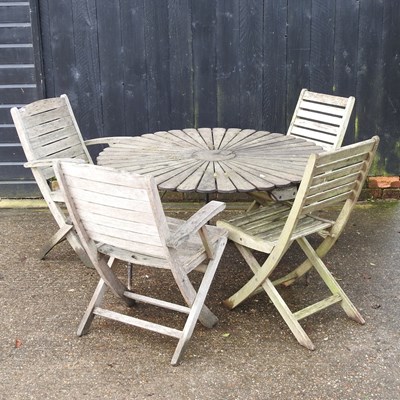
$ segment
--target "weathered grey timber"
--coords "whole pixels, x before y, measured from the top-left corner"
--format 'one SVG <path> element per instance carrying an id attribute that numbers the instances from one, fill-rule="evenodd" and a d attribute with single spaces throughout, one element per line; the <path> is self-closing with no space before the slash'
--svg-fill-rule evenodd
<path id="1" fill-rule="evenodd" d="M 64 194 L 66 205 L 80 240 L 87 255 L 99 274 L 100 280 L 78 329 L 79 336 L 87 332 L 95 315 L 100 316 L 180 339 L 171 361 L 174 366 L 179 363 L 198 319 L 205 327 L 212 328 L 219 319 L 203 304 L 212 281 L 227 241 L 227 232 L 223 229 L 205 224 L 225 208 L 225 203 L 214 201 L 207 204 L 186 221 L 176 219 L 166 218 L 154 180 L 151 176 L 142 176 L 132 173 L 92 165 L 58 162 L 55 166 L 55 171 L 60 187 Z M 169 269 L 187 306 L 183 306 L 132 291 L 130 281 L 127 287 L 112 270 L 112 265 L 117 258 L 132 265 Z M 186 322 L 181 330 L 145 320 L 136 318 L 126 314 L 102 308 L 102 303 L 106 288 L 110 289 L 113 294 L 120 298 L 129 306 L 133 306 L 136 301 L 187 314 Z M 205 262 L 204 276 L 197 292 L 187 275 Z"/>
<path id="2" fill-rule="evenodd" d="M 345 147 L 335 151 L 311 155 L 307 164 L 302 182 L 293 204 L 280 202 L 264 206 L 255 211 L 234 217 L 228 221 L 218 221 L 216 225 L 228 229 L 229 239 L 233 241 L 254 274 L 252 278 L 224 302 L 230 308 L 234 308 L 256 293 L 258 289 L 265 291 L 293 333 L 300 344 L 312 350 L 316 347 L 298 321 L 331 305 L 339 302 L 348 316 L 363 325 L 364 319 L 341 288 L 322 260 L 339 238 L 345 227 L 361 191 L 374 157 L 380 139 L 376 136 L 369 140 Z M 274 286 L 280 284 L 289 285 L 309 270 L 313 266 L 330 291 L 331 296 L 294 313 L 289 308 Z M 308 259 L 292 272 L 272 282 L 271 275 L 278 267 L 282 258 L 294 242 L 296 241 Z M 336 218 L 328 219 L 315 213 L 336 205 L 339 207 Z M 315 251 L 307 237 L 318 232 L 325 238 Z M 270 255 L 261 266 L 253 254 L 254 249 Z"/>

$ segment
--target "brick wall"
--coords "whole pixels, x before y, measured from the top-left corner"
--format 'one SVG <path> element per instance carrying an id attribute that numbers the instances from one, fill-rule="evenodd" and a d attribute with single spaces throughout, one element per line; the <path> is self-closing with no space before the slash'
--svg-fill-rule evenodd
<path id="1" fill-rule="evenodd" d="M 385 177 L 384 176 L 380 177 L 369 177 L 367 181 L 360 197 L 360 200 L 375 199 L 395 199 L 400 200 L 400 176 Z"/>

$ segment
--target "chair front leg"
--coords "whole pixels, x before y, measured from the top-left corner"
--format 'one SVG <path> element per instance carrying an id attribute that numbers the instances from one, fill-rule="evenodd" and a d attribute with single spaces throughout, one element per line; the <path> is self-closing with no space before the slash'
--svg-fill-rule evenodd
<path id="1" fill-rule="evenodd" d="M 229 309 L 233 309 L 245 300 L 253 295 L 255 291 L 259 288 L 270 275 L 277 266 L 287 249 L 291 243 L 287 243 L 283 248 L 279 247 L 278 249 L 276 246 L 267 259 L 260 268 L 259 265 L 250 251 L 237 244 L 238 250 L 244 255 L 246 262 L 248 259 L 250 263 L 249 265 L 255 275 L 238 291 L 223 302 Z"/>
<path id="2" fill-rule="evenodd" d="M 192 335 L 197 320 L 198 320 L 204 306 L 204 302 L 208 293 L 210 286 L 212 282 L 227 241 L 227 237 L 222 237 L 217 241 L 214 251 L 214 258 L 210 260 L 194 301 L 191 307 L 191 310 L 186 321 L 182 334 L 175 351 L 171 363 L 173 366 L 178 364 L 189 341 Z"/>
<path id="3" fill-rule="evenodd" d="M 191 308 L 196 298 L 197 293 L 188 276 L 180 267 L 172 267 L 171 271 L 179 289 L 187 305 Z M 211 328 L 217 324 L 218 319 L 214 313 L 205 305 L 203 305 L 198 319 L 206 328 Z M 179 258 L 175 255 L 176 251 L 171 248 L 170 251 L 173 266 L 179 264 Z M 215 258 L 212 261 L 216 260 L 216 256 Z"/>

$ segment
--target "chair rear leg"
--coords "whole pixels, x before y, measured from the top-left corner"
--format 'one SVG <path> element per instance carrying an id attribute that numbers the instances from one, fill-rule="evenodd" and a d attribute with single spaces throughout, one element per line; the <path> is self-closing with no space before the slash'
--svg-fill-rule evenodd
<path id="1" fill-rule="evenodd" d="M 86 334 L 94 318 L 94 309 L 100 306 L 103 300 L 105 292 L 106 292 L 107 286 L 104 280 L 101 277 L 92 297 L 81 321 L 78 327 L 77 334 L 79 336 Z M 107 263 L 108 267 L 111 268 L 115 260 L 115 257 L 110 257 Z M 129 299 L 129 302 L 134 302 Z"/>
<path id="2" fill-rule="evenodd" d="M 281 284 L 286 287 L 291 285 L 297 280 L 305 274 L 309 272 L 313 265 L 309 259 L 307 259 L 295 269 L 291 272 L 283 277 L 278 279 L 273 283 L 276 285 Z M 335 238 L 328 236 L 324 240 L 318 247 L 315 251 L 317 255 L 321 258 L 325 256 L 329 251 L 333 245 L 334 245 L 338 238 L 336 236 Z"/>
<path id="3" fill-rule="evenodd" d="M 298 242 L 302 249 L 310 260 L 321 277 L 329 289 L 333 294 L 338 294 L 342 300 L 340 303 L 342 307 L 348 316 L 350 318 L 361 324 L 365 324 L 365 321 L 357 309 L 351 301 L 337 282 L 326 266 L 316 252 L 305 238 L 300 238 Z"/>
<path id="4" fill-rule="evenodd" d="M 70 232 L 73 227 L 73 225 L 69 224 L 66 223 L 64 226 L 60 227 L 60 229 L 51 237 L 47 243 L 43 246 L 38 255 L 39 259 L 43 260 L 45 257 L 57 244 L 66 239 L 67 234 Z"/>
<path id="5" fill-rule="evenodd" d="M 183 274 L 180 270 L 179 272 L 172 270 L 173 275 L 181 293 L 187 305 L 191 308 L 196 298 L 197 294 L 195 289 L 189 279 L 187 274 Z M 203 304 L 198 320 L 202 323 L 202 325 L 208 328 L 212 328 L 217 324 L 218 320 L 217 316 L 205 305 Z"/>
<path id="6" fill-rule="evenodd" d="M 260 288 L 255 291 L 250 297 L 254 294 L 259 293 L 264 290 L 273 303 L 292 332 L 300 344 L 311 350 L 315 349 L 314 345 L 280 295 L 276 289 L 273 282 L 272 282 L 267 278 L 262 284 Z M 255 275 L 261 267 L 250 250 L 250 249 L 235 243 L 242 256 Z"/>
<path id="7" fill-rule="evenodd" d="M 50 239 L 42 248 L 38 253 L 39 259 L 43 260 L 46 256 L 57 244 L 66 239 L 85 266 L 89 268 L 94 268 L 94 266 L 87 255 L 81 244 L 79 239 L 77 235 L 73 230 L 73 225 L 67 223 L 61 227 Z"/>
<path id="8" fill-rule="evenodd" d="M 286 304 L 276 289 L 273 283 L 268 279 L 261 285 L 265 291 L 292 332 L 296 338 L 299 343 L 303 346 L 311 350 L 315 349 L 314 345 L 300 324 Z"/>
<path id="9" fill-rule="evenodd" d="M 179 341 L 171 361 L 171 365 L 176 365 L 179 363 L 185 349 L 193 333 L 197 321 L 204 306 L 204 302 L 208 293 L 210 286 L 212 282 L 220 260 L 227 242 L 227 238 L 223 237 L 217 241 L 215 249 L 214 258 L 209 263 L 200 285 L 198 289 L 196 297 L 191 307 L 191 309 L 182 332 L 182 336 Z"/>
<path id="10" fill-rule="evenodd" d="M 95 308 L 100 306 L 103 300 L 107 287 L 103 279 L 100 279 L 98 284 L 92 297 L 90 302 L 78 327 L 77 334 L 79 337 L 87 333 L 92 322 L 95 314 L 93 312 Z"/>

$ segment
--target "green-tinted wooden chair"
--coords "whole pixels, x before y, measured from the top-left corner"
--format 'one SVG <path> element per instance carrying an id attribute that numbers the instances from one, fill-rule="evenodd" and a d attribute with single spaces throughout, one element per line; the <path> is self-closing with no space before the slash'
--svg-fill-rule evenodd
<path id="1" fill-rule="evenodd" d="M 302 89 L 287 132 L 287 135 L 299 137 L 313 142 L 319 146 L 325 151 L 332 151 L 340 148 L 342 144 L 349 122 L 355 102 L 354 96 L 346 97 L 342 97 L 319 93 L 310 91 L 306 89 Z M 296 196 L 297 190 L 296 186 L 285 188 L 279 188 L 272 190 L 271 195 L 261 192 L 257 192 L 253 194 L 255 200 L 250 209 L 254 209 L 260 204 L 264 204 L 272 199 L 279 201 L 292 200 Z"/>
<path id="2" fill-rule="evenodd" d="M 339 238 L 344 229 L 361 191 L 380 139 L 376 136 L 369 140 L 341 148 L 335 151 L 311 155 L 308 162 L 299 190 L 293 204 L 279 201 L 225 221 L 218 221 L 217 226 L 227 229 L 229 233 L 229 239 L 233 241 L 255 275 L 236 293 L 223 302 L 230 308 L 234 308 L 251 296 L 260 291 L 265 291 L 299 342 L 308 349 L 314 349 L 314 345 L 299 323 L 300 320 L 335 303 L 339 303 L 349 317 L 360 323 L 364 323 L 363 318 L 341 288 L 322 260 Z M 314 267 L 331 292 L 331 296 L 296 312 L 291 311 L 275 287 L 279 284 L 290 284 L 312 268 Z M 273 282 L 270 278 L 273 271 L 278 270 L 281 259 L 295 240 L 307 257 L 306 261 L 291 273 Z M 330 219 L 322 218 L 316 214 L 320 210 L 325 210 L 332 206 L 338 206 L 336 218 Z M 306 237 L 320 232 L 325 238 L 315 251 Z M 252 252 L 254 250 L 269 254 L 265 262 L 260 266 Z"/>

